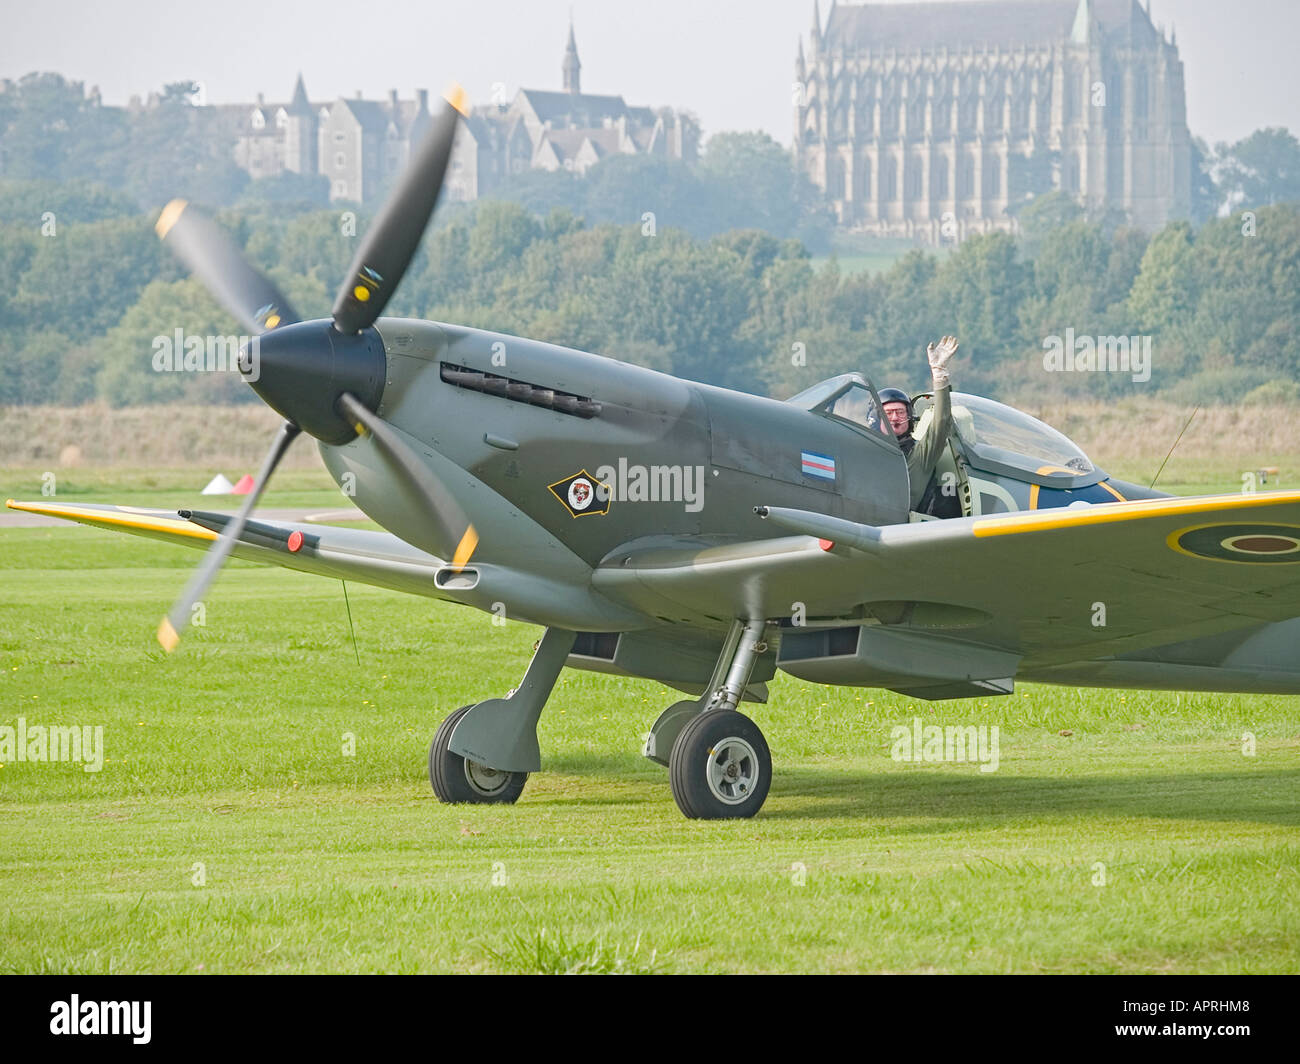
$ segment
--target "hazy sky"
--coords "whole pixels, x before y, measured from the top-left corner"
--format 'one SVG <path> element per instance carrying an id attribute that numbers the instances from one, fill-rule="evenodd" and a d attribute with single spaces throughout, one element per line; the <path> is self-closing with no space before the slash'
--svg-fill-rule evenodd
<path id="1" fill-rule="evenodd" d="M 314 102 L 357 92 L 376 99 L 394 87 L 406 98 L 419 86 L 438 93 L 453 80 L 463 83 L 475 102 L 488 102 L 497 82 L 511 95 L 518 87 L 558 89 L 569 11 L 573 10 L 585 92 L 621 94 L 632 104 L 685 106 L 699 115 L 705 131 L 762 128 L 786 144 L 791 136 L 790 86 L 798 37 L 811 27 L 812 0 L 395 0 L 288 2 L 281 0 L 222 0 L 218 3 L 165 0 L 41 0 L 33 5 L 1 0 L 0 77 L 14 78 L 34 70 L 51 70 L 100 88 L 107 103 L 120 103 L 171 81 L 191 79 L 204 83 L 209 103 L 251 100 L 261 90 L 269 101 L 287 100 L 299 70 Z M 1283 125 L 1300 134 L 1300 66 L 1290 51 L 1300 36 L 1300 4 L 1295 0 L 1153 0 L 1156 24 L 1175 24 L 1187 80 L 1188 115 L 1191 132 L 1210 141 L 1235 140 L 1262 126 Z"/>

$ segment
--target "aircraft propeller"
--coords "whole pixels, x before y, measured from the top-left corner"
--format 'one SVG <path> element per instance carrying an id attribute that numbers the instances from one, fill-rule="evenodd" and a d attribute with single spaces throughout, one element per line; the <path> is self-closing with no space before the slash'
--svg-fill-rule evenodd
<path id="1" fill-rule="evenodd" d="M 242 326 L 254 334 L 260 335 L 278 326 L 299 321 L 299 317 L 288 301 L 271 282 L 251 266 L 227 235 L 209 218 L 189 206 L 185 200 L 177 199 L 167 203 L 154 227 L 163 243 L 201 280 L 221 306 L 229 312 Z"/>
<path id="2" fill-rule="evenodd" d="M 465 91 L 457 86 L 447 93 L 446 105 L 435 120 L 392 193 L 368 229 L 336 297 L 332 312 L 335 328 L 342 333 L 356 333 L 373 325 L 401 280 L 418 247 L 438 197 L 451 154 L 459 117 L 467 111 Z"/>
<path id="3" fill-rule="evenodd" d="M 234 519 L 226 525 L 221 534 L 205 555 L 199 567 L 169 613 L 160 624 L 157 635 L 160 644 L 169 652 L 178 644 L 180 633 L 189 621 L 193 605 L 200 599 L 225 562 L 243 530 L 271 475 L 293 440 L 301 431 L 296 425 L 286 422 L 278 432 L 258 474 L 253 490 L 249 492 Z"/>
<path id="4" fill-rule="evenodd" d="M 182 200 L 174 200 L 163 209 L 155 228 L 161 238 L 232 316 L 259 339 L 257 372 L 249 381 L 266 402 L 286 418 L 263 462 L 254 487 L 233 520 L 226 525 L 157 632 L 160 645 L 171 652 L 192 611 L 232 551 L 268 481 L 294 438 L 303 430 L 327 443 L 341 444 L 356 434 L 368 433 L 391 470 L 414 488 L 438 541 L 454 546 L 452 566 L 462 570 L 478 543 L 478 534 L 452 496 L 434 477 L 392 426 L 375 414 L 384 387 L 384 345 L 372 328 L 412 261 L 440 193 L 453 146 L 459 116 L 468 112 L 465 93 L 458 85 L 446 94 L 446 105 L 436 117 L 393 192 L 366 233 L 336 297 L 330 321 L 304 322 L 275 286 L 251 266 L 221 228 Z M 241 371 L 254 368 L 248 347 L 240 355 Z"/>
<path id="5" fill-rule="evenodd" d="M 478 542 L 478 534 L 452 495 L 430 472 L 400 437 L 394 427 L 373 413 L 350 393 L 344 393 L 338 402 L 342 411 L 356 423 L 358 434 L 364 430 L 369 433 L 392 470 L 416 489 L 415 495 L 424 503 L 425 516 L 439 543 L 456 544 L 452 559 L 452 568 L 458 571 L 465 567 Z"/>

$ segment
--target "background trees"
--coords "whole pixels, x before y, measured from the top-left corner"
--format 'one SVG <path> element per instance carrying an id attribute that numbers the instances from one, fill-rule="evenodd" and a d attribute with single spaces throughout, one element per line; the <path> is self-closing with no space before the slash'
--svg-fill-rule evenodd
<path id="1" fill-rule="evenodd" d="M 530 171 L 513 178 L 494 199 L 443 206 L 388 311 L 467 324 L 579 347 L 707 382 L 784 396 L 838 372 L 864 369 L 877 382 L 918 389 L 926 385 L 925 343 L 952 332 L 963 341 L 957 369 L 961 386 L 1006 399 L 1125 394 L 1140 386 L 1120 374 L 1044 374 L 1044 340 L 1065 334 L 1151 337 L 1153 379 L 1142 388 L 1192 403 L 1294 394 L 1300 374 L 1300 143 L 1286 130 L 1265 128 L 1232 145 L 1197 143 L 1193 219 L 1150 234 L 1124 227 L 1122 219 L 1089 217 L 1067 194 L 1050 191 L 1051 154 L 1025 161 L 1016 174 L 1018 235 L 975 236 L 949 252 L 897 251 L 889 268 L 870 274 L 840 269 L 829 219 L 787 151 L 761 132 L 713 135 L 696 165 L 649 156 L 612 156 L 584 175 Z M 202 203 L 307 317 L 325 316 L 369 219 L 360 205 L 329 204 L 323 178 L 295 175 L 249 183 L 187 81 L 164 86 L 155 106 L 129 111 L 103 107 L 83 86 L 52 74 L 32 74 L 0 92 L 0 403 L 75 402 L 98 396 L 118 404 L 184 398 L 215 402 L 247 398 L 239 381 L 151 372 L 152 338 L 174 332 L 233 335 L 235 328 L 160 246 L 151 228 L 160 205 L 177 194 Z"/>
<path id="2" fill-rule="evenodd" d="M 748 228 L 698 239 L 682 229 L 588 223 L 562 208 L 540 218 L 518 203 L 486 201 L 452 214 L 429 232 L 390 312 L 457 322 L 592 350 L 697 380 L 783 396 L 841 371 L 864 370 L 877 382 L 919 389 L 926 384 L 925 343 L 950 331 L 963 340 L 958 371 L 961 386 L 1005 399 L 1128 394 L 1138 385 L 1120 374 L 1043 374 L 1044 340 L 1054 335 L 1149 336 L 1153 347 L 1152 380 L 1140 387 L 1188 402 L 1234 401 L 1300 377 L 1300 207 L 1268 206 L 1212 221 L 1199 230 L 1178 222 L 1153 235 L 1078 218 L 1022 240 L 1001 233 L 970 238 L 944 256 L 915 248 L 878 274 L 845 273 L 833 258 L 816 263 L 799 241 Z M 76 402 L 96 395 L 118 404 L 184 398 L 217 402 L 245 397 L 236 380 L 214 387 L 187 379 L 158 380 L 150 368 L 151 339 L 182 328 L 186 333 L 232 335 L 238 332 L 160 246 L 152 229 L 154 214 L 115 216 L 121 205 L 101 189 L 89 189 L 81 200 L 64 185 L 56 236 L 42 236 L 31 207 L 22 207 L 23 225 L 0 225 L 0 272 L 0 402 Z M 260 207 L 221 211 L 216 219 L 307 316 L 325 316 L 368 219 L 335 209 L 285 215 Z M 0 202 L 23 203 L 30 187 L 0 187 Z"/>

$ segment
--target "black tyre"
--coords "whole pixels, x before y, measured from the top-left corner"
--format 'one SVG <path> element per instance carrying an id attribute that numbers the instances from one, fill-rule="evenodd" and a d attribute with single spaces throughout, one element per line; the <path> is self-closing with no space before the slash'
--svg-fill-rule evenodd
<path id="1" fill-rule="evenodd" d="M 431 745 L 429 757 L 429 776 L 434 793 L 443 803 L 514 803 L 520 797 L 529 775 L 525 772 L 499 771 L 466 759 L 450 751 L 448 745 L 452 732 L 458 722 L 473 706 L 463 706 L 447 717 L 438 728 Z"/>
<path id="2" fill-rule="evenodd" d="M 756 814 L 765 801 L 771 783 L 771 760 L 769 748 L 758 726 L 743 714 L 732 710 L 716 710 L 704 713 L 687 723 L 676 739 L 670 757 L 670 786 L 676 804 L 686 817 L 702 819 L 745 818 Z"/>

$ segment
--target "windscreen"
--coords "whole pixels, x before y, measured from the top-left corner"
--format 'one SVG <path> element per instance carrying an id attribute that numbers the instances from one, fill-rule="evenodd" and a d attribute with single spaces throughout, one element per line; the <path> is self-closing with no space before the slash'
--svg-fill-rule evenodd
<path id="1" fill-rule="evenodd" d="M 839 376 L 819 383 L 789 399 L 789 403 L 832 416 L 869 430 L 893 437 L 887 421 L 882 417 L 877 398 L 869 383 L 861 375 L 854 373 Z"/>
<path id="2" fill-rule="evenodd" d="M 1013 457 L 1032 471 L 1048 466 L 1054 466 L 1077 475 L 1091 473 L 1095 467 L 1079 447 L 1063 434 L 1025 413 L 988 399 L 963 393 L 952 393 L 954 423 L 961 441 L 968 446 L 992 448 L 1004 453 L 998 456 L 1005 459 Z"/>

